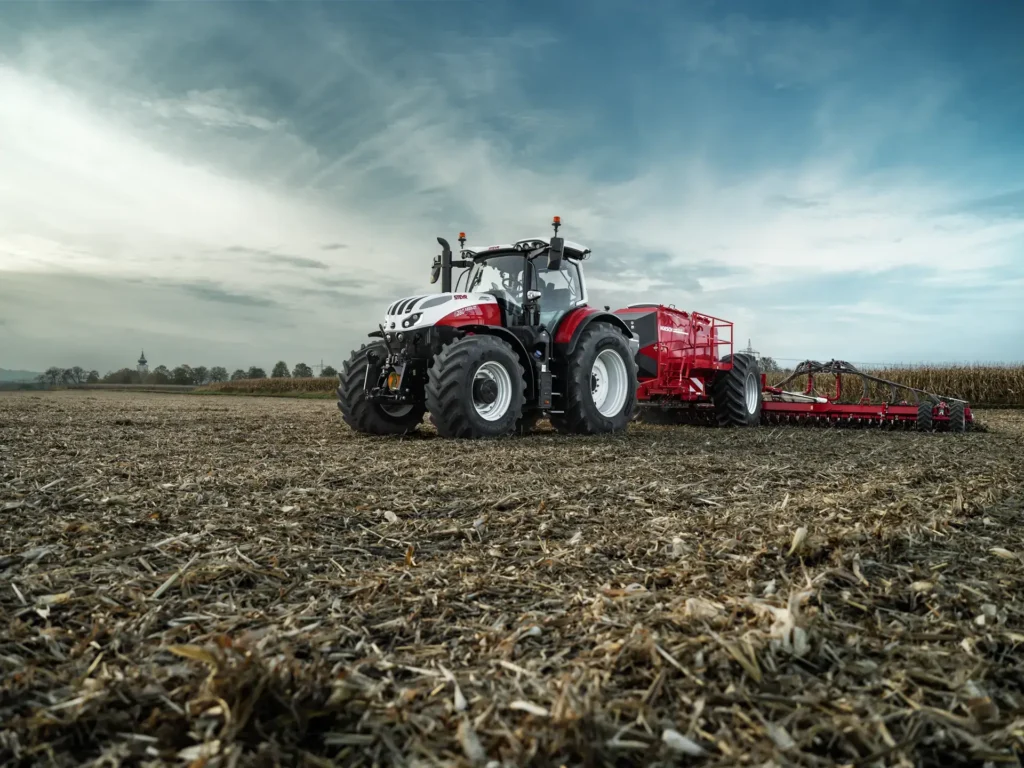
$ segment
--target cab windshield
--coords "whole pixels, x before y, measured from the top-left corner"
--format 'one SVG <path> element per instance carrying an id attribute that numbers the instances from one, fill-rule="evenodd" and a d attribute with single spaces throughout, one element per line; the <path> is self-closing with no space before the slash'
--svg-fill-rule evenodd
<path id="1" fill-rule="evenodd" d="M 521 304 L 524 293 L 524 279 L 525 255 L 521 253 L 510 253 L 479 260 L 471 267 L 466 292 L 490 292 L 515 304 Z"/>

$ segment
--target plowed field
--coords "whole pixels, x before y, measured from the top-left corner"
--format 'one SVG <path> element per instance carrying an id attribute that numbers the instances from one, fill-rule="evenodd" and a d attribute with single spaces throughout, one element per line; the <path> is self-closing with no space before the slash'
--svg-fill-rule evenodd
<path id="1" fill-rule="evenodd" d="M 160 765 L 654 765 L 938 765 L 1020 763 L 1024 743 L 1024 411 L 977 411 L 988 431 L 963 435 L 792 428 L 635 427 L 626 436 L 567 439 L 545 430 L 525 438 L 471 443 L 440 440 L 425 424 L 420 435 L 397 440 L 356 436 L 344 425 L 332 401 L 95 392 L 0 394 L 0 763 L 12 765 Z"/>

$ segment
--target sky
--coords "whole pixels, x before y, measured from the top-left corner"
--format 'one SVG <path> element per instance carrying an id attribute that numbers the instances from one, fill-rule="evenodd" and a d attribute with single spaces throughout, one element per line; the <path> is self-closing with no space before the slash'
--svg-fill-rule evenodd
<path id="1" fill-rule="evenodd" d="M 417 0 L 362 2 L 133 2 L 8 2 L 0 19 L 0 367 L 39 370 L 55 365 L 107 371 L 133 365 L 143 347 L 150 364 L 271 368 L 275 361 L 341 364 L 398 297 L 437 291 L 428 281 L 438 236 L 484 244 L 549 234 L 552 215 L 562 216 L 562 235 L 593 249 L 585 268 L 591 304 L 613 306 L 655 301 L 732 320 L 737 341 L 783 361 L 838 358 L 863 363 L 1024 361 L 1024 45 L 1024 5 L 1017 1 L 743 2 Z"/>

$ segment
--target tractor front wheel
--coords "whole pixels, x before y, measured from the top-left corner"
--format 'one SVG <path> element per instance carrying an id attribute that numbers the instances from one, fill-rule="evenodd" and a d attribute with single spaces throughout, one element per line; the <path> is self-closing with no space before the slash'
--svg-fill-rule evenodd
<path id="1" fill-rule="evenodd" d="M 732 362 L 732 368 L 717 373 L 711 387 L 711 395 L 717 421 L 720 426 L 752 427 L 760 423 L 762 407 L 762 397 L 759 367 L 756 358 L 750 355 L 740 353 L 723 357 L 722 362 Z"/>
<path id="2" fill-rule="evenodd" d="M 422 403 L 410 403 L 398 405 L 387 405 L 371 402 L 364 389 L 368 369 L 370 365 L 369 355 L 374 352 L 379 358 L 387 357 L 387 350 L 383 342 L 374 342 L 354 351 L 344 364 L 339 375 L 339 385 L 337 389 L 338 405 L 344 421 L 355 431 L 369 434 L 386 435 L 406 434 L 415 430 L 422 420 L 426 409 Z"/>
<path id="3" fill-rule="evenodd" d="M 516 352 L 508 343 L 494 336 L 470 335 L 445 346 L 435 358 L 429 370 L 426 388 L 426 407 L 440 436 L 448 438 L 478 438 L 503 436 L 514 433 L 522 418 L 526 397 L 525 371 Z"/>
<path id="4" fill-rule="evenodd" d="M 593 324 L 583 332 L 571 357 L 566 363 L 566 388 L 563 413 L 550 415 L 550 422 L 558 432 L 570 434 L 596 434 L 624 431 L 632 420 L 636 406 L 637 375 L 635 362 L 624 334 L 606 323 L 600 322 Z"/>

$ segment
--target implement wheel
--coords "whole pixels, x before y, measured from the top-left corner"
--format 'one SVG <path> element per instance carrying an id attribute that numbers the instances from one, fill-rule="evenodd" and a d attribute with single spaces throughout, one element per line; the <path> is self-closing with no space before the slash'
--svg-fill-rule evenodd
<path id="1" fill-rule="evenodd" d="M 933 431 L 933 406 L 931 402 L 927 401 L 921 401 L 918 405 L 918 413 L 916 425 L 917 431 Z"/>
<path id="2" fill-rule="evenodd" d="M 395 405 L 387 405 L 371 402 L 364 391 L 364 384 L 370 363 L 369 354 L 374 353 L 383 360 L 387 355 L 387 349 L 383 342 L 374 342 L 354 351 L 339 372 L 339 385 L 337 389 L 338 405 L 345 423 L 358 432 L 379 435 L 399 435 L 414 431 L 421 422 L 426 409 L 422 403 Z"/>
<path id="3" fill-rule="evenodd" d="M 428 372 L 426 391 L 426 406 L 432 421 L 441 437 L 474 439 L 512 434 L 521 425 L 526 397 L 525 371 L 514 349 L 502 339 L 486 335 L 470 335 L 446 345 L 436 357 Z"/>
<path id="4" fill-rule="evenodd" d="M 711 385 L 711 395 L 717 421 L 720 426 L 752 427 L 760 423 L 762 407 L 762 396 L 759 366 L 755 357 L 746 354 L 739 353 L 723 357 L 721 362 L 732 362 L 731 369 L 718 372 Z"/>
<path id="5" fill-rule="evenodd" d="M 952 402 L 949 407 L 949 430 L 952 432 L 963 433 L 967 431 L 967 428 L 964 403 L 960 402 Z"/>

